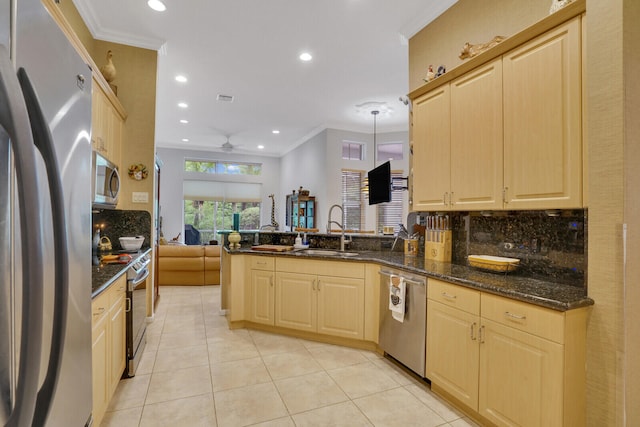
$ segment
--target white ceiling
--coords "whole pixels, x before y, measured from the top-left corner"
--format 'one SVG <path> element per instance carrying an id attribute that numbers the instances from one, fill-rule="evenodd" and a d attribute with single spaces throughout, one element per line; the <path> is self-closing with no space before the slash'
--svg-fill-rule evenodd
<path id="1" fill-rule="evenodd" d="M 408 127 L 408 108 L 399 99 L 408 93 L 408 39 L 458 0 L 165 0 L 166 12 L 155 12 L 148 7 L 145 0 L 72 0 L 95 38 L 159 51 L 157 85 L 156 130 L 157 146 L 218 151 L 228 137 L 235 151 L 273 156 L 281 156 L 325 128 L 330 128 L 373 133 L 372 105 L 381 111 L 377 118 L 377 132 L 406 131 Z M 314 59 L 306 64 L 297 58 L 304 51 L 310 52 Z M 234 96 L 233 103 L 216 101 L 218 94 Z M 178 74 L 186 75 L 190 81 L 181 85 L 173 79 Z M 178 108 L 178 102 L 188 102 L 188 109 Z M 188 119 L 188 124 L 180 124 L 179 119 Z M 256 149 L 259 144 L 265 145 L 263 150 Z"/>

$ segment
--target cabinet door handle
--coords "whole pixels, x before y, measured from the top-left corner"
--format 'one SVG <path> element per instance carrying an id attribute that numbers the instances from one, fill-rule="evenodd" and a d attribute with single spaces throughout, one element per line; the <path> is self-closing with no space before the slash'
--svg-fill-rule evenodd
<path id="1" fill-rule="evenodd" d="M 447 206 L 445 205 L 447 205 L 446 196 L 447 198 L 447 193 L 446 191 L 443 195 L 443 205 Z"/>
<path id="2" fill-rule="evenodd" d="M 273 277 L 270 277 L 270 285 L 272 288 L 274 284 L 273 281 Z"/>
<path id="3" fill-rule="evenodd" d="M 449 294 L 446 292 L 442 292 L 441 294 L 444 298 L 451 299 L 455 299 L 458 297 L 455 295 Z"/>
<path id="4" fill-rule="evenodd" d="M 131 311 L 131 300 L 130 298 L 126 298 L 126 310 L 124 311 L 129 312 Z"/>
<path id="5" fill-rule="evenodd" d="M 508 311 L 505 311 L 504 314 L 507 317 L 513 319 L 519 320 L 521 321 L 526 320 L 526 315 L 520 315 L 512 313 Z"/>
<path id="6" fill-rule="evenodd" d="M 454 192 L 450 192 L 449 195 L 449 205 L 452 206 L 455 204 L 453 200 L 453 198 Z"/>
<path id="7" fill-rule="evenodd" d="M 321 283 L 320 279 L 318 279 L 317 286 L 317 291 L 320 291 L 320 281 Z"/>
<path id="8" fill-rule="evenodd" d="M 503 190 L 502 194 L 503 198 L 503 202 L 504 204 L 508 204 L 507 194 L 508 188 L 509 187 L 504 187 Z"/>
<path id="9" fill-rule="evenodd" d="M 484 343 L 485 342 L 484 337 L 484 330 L 485 326 L 483 324 L 479 329 L 479 341 L 480 343 Z"/>
<path id="10" fill-rule="evenodd" d="M 313 279 L 312 284 L 312 290 L 315 291 L 316 289 L 316 279 Z"/>
<path id="11" fill-rule="evenodd" d="M 474 334 L 475 330 L 476 323 L 474 322 L 473 322 L 470 327 L 470 336 L 471 340 L 476 340 L 475 333 Z"/>
<path id="12" fill-rule="evenodd" d="M 101 314 L 105 311 L 105 308 L 103 307 L 98 307 L 96 312 L 93 313 L 94 316 L 97 316 Z"/>

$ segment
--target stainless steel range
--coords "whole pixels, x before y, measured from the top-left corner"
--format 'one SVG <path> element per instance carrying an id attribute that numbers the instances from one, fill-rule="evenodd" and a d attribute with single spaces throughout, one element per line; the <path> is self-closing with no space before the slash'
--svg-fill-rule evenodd
<path id="1" fill-rule="evenodd" d="M 127 365 L 125 369 L 124 376 L 129 377 L 133 377 L 135 373 L 146 344 L 146 280 L 149 274 L 149 265 L 151 258 L 149 254 L 145 254 L 133 263 L 132 263 L 127 271 L 127 313 L 126 315 Z"/>

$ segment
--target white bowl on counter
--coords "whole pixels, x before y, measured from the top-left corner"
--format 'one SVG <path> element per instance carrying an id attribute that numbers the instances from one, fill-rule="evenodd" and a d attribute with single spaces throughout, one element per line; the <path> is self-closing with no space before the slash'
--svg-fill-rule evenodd
<path id="1" fill-rule="evenodd" d="M 144 241 L 144 236 L 137 236 L 135 237 L 120 237 L 119 239 L 121 246 L 124 250 L 131 251 L 140 249 Z"/>

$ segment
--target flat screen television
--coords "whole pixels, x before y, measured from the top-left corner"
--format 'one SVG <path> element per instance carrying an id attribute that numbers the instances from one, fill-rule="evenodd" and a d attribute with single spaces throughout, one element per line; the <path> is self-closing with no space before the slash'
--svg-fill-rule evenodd
<path id="1" fill-rule="evenodd" d="M 369 205 L 372 205 L 380 203 L 391 202 L 391 171 L 390 162 L 388 161 L 368 172 L 369 198 Z"/>

